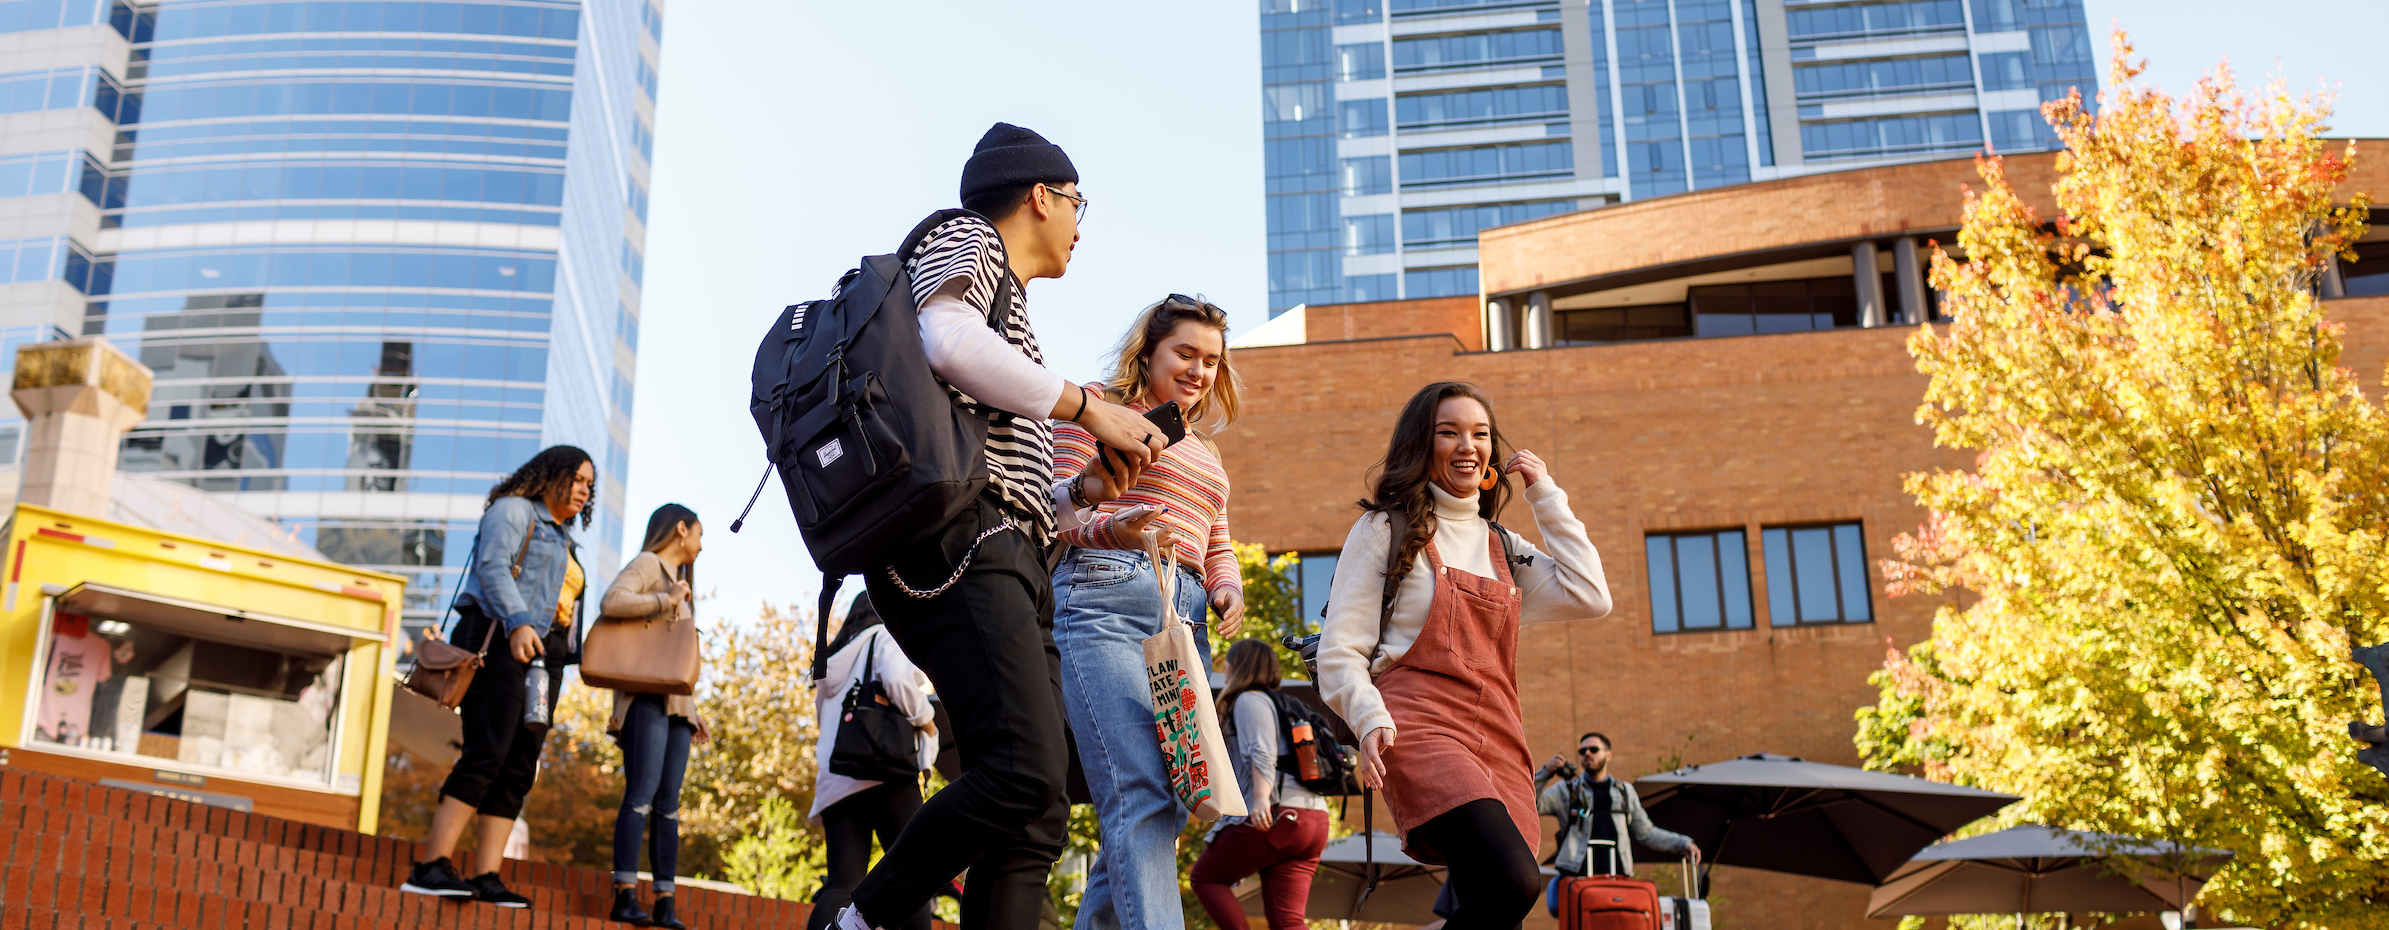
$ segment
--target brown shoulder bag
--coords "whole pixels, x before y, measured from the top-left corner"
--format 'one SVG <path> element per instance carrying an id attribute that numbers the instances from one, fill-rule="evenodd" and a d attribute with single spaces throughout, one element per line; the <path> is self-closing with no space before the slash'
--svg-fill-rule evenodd
<path id="1" fill-rule="evenodd" d="M 483 665 L 495 631 L 502 624 L 499 618 L 484 615 L 488 622 L 483 640 L 478 650 L 466 650 L 441 638 L 427 637 L 414 645 L 415 662 L 404 683 L 405 687 L 438 703 L 444 708 L 453 710 L 461 703 L 476 673 Z M 512 563 L 512 577 L 519 578 L 529 542 L 536 529 L 536 523 L 527 527 L 522 545 Z M 452 596 L 450 611 L 454 610 L 456 596 Z M 468 562 L 467 575 L 475 569 Z M 465 580 L 460 578 L 458 596 Z"/>
<path id="2" fill-rule="evenodd" d="M 694 621 L 682 622 L 679 617 L 680 605 L 675 604 L 649 617 L 602 617 L 587 630 L 582 648 L 580 676 L 590 686 L 638 694 L 692 695 L 701 672 L 701 647 Z"/>

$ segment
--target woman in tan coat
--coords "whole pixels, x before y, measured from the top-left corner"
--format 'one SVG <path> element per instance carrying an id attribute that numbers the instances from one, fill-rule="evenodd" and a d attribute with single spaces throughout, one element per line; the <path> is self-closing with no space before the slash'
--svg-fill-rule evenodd
<path id="1" fill-rule="evenodd" d="M 683 930 L 676 916 L 673 895 L 678 842 L 679 795 L 690 747 L 708 737 L 692 696 L 616 692 L 609 728 L 623 749 L 625 790 L 614 834 L 614 921 Z M 695 514 L 683 505 L 665 504 L 651 515 L 642 551 L 627 564 L 602 597 L 600 622 L 649 619 L 671 611 L 679 622 L 693 622 L 692 574 L 694 561 L 701 550 L 702 527 Z M 639 844 L 648 838 L 656 899 L 651 913 L 640 908 L 636 890 Z"/>

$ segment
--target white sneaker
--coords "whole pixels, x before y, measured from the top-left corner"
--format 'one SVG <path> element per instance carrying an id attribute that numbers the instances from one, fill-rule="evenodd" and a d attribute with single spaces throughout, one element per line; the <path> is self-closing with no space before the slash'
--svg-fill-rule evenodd
<path id="1" fill-rule="evenodd" d="M 881 930 L 869 925 L 860 914 L 858 909 L 854 904 L 850 904 L 841 909 L 833 923 L 836 930 Z"/>

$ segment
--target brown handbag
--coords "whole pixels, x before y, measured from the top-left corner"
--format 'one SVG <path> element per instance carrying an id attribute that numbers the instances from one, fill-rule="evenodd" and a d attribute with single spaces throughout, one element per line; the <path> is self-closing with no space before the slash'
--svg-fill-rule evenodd
<path id="1" fill-rule="evenodd" d="M 459 706 L 477 672 L 483 665 L 495 631 L 501 624 L 498 618 L 488 616 L 484 638 L 478 651 L 468 651 L 442 639 L 429 636 L 414 646 L 415 662 L 404 682 L 406 688 L 433 700 L 444 708 L 453 710 Z M 512 577 L 519 578 L 534 526 L 526 528 L 525 537 L 511 567 Z M 459 594 L 465 580 L 460 577 Z M 456 598 L 451 596 L 451 611 Z M 467 574 L 474 569 L 468 564 Z"/>
<path id="2" fill-rule="evenodd" d="M 681 622 L 678 604 L 651 616 L 643 618 L 601 618 L 586 632 L 582 648 L 580 678 L 592 686 L 640 694 L 692 695 L 701 672 L 701 649 L 695 621 Z"/>

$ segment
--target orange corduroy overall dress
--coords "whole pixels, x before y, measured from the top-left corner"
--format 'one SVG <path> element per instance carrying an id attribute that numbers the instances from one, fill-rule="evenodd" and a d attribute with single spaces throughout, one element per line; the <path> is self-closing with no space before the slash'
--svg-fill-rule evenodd
<path id="1" fill-rule="evenodd" d="M 1418 638 L 1398 661 L 1374 681 L 1394 724 L 1398 741 L 1386 756 L 1385 800 L 1405 841 L 1405 852 L 1418 861 L 1441 864 L 1442 854 L 1408 838 L 1414 828 L 1471 801 L 1490 798 L 1503 803 L 1529 849 L 1536 848 L 1538 820 L 1530 782 L 1531 761 L 1524 737 L 1516 680 L 1516 655 L 1522 601 L 1500 542 L 1489 534 L 1487 540 L 1496 577 L 1487 578 L 1445 566 L 1432 542 L 1423 550 L 1436 576 L 1432 602 Z"/>

